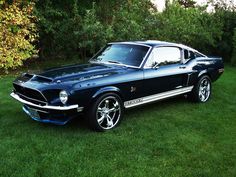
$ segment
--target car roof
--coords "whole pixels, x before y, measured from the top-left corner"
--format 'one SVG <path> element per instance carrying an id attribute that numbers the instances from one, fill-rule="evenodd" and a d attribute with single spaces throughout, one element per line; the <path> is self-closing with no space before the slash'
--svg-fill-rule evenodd
<path id="1" fill-rule="evenodd" d="M 179 47 L 184 49 L 189 50 L 200 53 L 201 54 L 200 52 L 192 48 L 182 44 L 180 44 L 169 42 L 164 41 L 152 40 L 148 40 L 144 41 L 131 41 L 117 42 L 113 42 L 109 44 L 130 44 L 143 45 L 151 47 L 164 46 L 172 46 Z"/>

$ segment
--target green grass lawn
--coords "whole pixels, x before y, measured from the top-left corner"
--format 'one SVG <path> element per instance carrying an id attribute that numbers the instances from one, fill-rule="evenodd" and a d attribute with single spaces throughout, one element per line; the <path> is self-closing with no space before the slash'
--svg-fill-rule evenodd
<path id="1" fill-rule="evenodd" d="M 58 126 L 39 123 L 32 120 L 22 112 L 21 105 L 9 97 L 12 87 L 12 82 L 15 76 L 2 76 L 0 79 L 0 176 L 20 176 L 24 177 L 41 176 L 55 177 L 62 176 L 150 176 L 193 176 L 200 177 L 207 176 L 218 177 L 227 176 L 231 177 L 236 176 L 236 68 L 227 66 L 225 72 L 221 78 L 213 84 L 213 93 L 210 101 L 204 104 L 195 104 L 188 101 L 182 97 L 171 99 L 126 111 L 126 115 L 120 126 L 112 131 L 104 133 L 98 133 L 90 131 L 82 119 L 75 120 L 64 126 Z"/>

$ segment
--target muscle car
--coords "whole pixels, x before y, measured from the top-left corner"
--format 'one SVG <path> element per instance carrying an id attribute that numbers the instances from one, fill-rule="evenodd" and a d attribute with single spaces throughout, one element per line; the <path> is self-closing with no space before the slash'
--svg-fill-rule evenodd
<path id="1" fill-rule="evenodd" d="M 24 73 L 13 82 L 13 91 L 10 95 L 23 104 L 23 110 L 34 120 L 46 123 L 52 123 L 61 125 L 66 124 L 71 118 L 80 117 L 80 113 L 83 113 L 88 121 L 89 126 L 96 131 L 104 131 L 112 129 L 117 126 L 120 122 L 126 109 L 168 98 L 179 95 L 185 95 L 195 102 L 204 103 L 208 101 L 211 95 L 212 89 L 212 82 L 216 81 L 224 71 L 223 58 L 209 57 L 194 49 L 181 44 L 159 41 L 149 40 L 147 41 L 141 41 L 119 42 L 109 43 L 90 59 L 87 64 L 79 64 L 57 68 L 49 69 L 37 74 Z"/>

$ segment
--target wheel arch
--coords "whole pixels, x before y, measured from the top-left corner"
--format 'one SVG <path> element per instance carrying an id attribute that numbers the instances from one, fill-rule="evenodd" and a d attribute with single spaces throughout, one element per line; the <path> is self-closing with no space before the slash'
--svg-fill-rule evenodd
<path id="1" fill-rule="evenodd" d="M 123 103 L 123 97 L 121 93 L 120 89 L 114 86 L 105 86 L 107 87 L 103 87 L 97 90 L 90 98 L 86 106 L 85 107 L 86 112 L 88 109 L 89 111 L 89 107 L 91 107 L 96 100 L 97 99 L 101 96 L 107 93 L 113 93 L 117 94 L 120 98 Z"/>
<path id="2" fill-rule="evenodd" d="M 122 103 L 121 96 L 119 88 L 111 86 L 107 86 L 99 89 L 95 92 L 90 101 L 90 105 L 86 110 L 87 120 L 89 125 L 93 130 L 102 132 L 108 130 L 109 130 L 117 126 L 122 118 L 124 108 Z M 120 103 L 119 112 L 117 115 L 116 110 L 114 114 L 113 113 L 113 117 L 108 123 L 107 121 L 106 125 L 102 125 L 102 123 L 100 123 L 99 124 L 97 115 L 98 116 L 97 112 L 99 105 L 106 99 L 112 99 L 119 102 Z M 109 108 L 111 106 L 107 106 L 108 110 L 104 110 L 103 113 L 107 115 L 106 111 L 110 111 Z M 112 124 L 108 125 L 108 124 L 111 120 Z M 108 120 L 105 116 L 105 118 L 104 117 L 102 118 Z M 108 127 L 111 125 L 112 125 L 112 127 Z M 100 115 L 101 117 L 99 117 L 100 118 L 103 116 Z M 115 109 L 115 104 L 114 107 Z"/>
<path id="3" fill-rule="evenodd" d="M 118 95 L 123 102 L 123 96 L 120 89 L 118 87 L 112 86 L 108 86 L 106 87 L 101 88 L 94 93 L 92 97 L 92 100 L 96 99 L 100 96 L 107 93 L 114 93 Z"/>
<path id="4" fill-rule="evenodd" d="M 205 75 L 207 75 L 212 81 L 212 77 L 210 73 L 206 68 L 204 71 L 203 69 L 200 73 L 199 71 L 198 78 L 198 80 Z"/>

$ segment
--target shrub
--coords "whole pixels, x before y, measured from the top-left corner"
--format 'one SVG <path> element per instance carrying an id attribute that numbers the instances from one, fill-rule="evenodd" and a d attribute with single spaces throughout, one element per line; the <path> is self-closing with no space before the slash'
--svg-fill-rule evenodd
<path id="1" fill-rule="evenodd" d="M 34 5 L 35 4 L 31 3 L 22 7 L 22 4 L 14 2 L 8 6 L 5 4 L 0 10 L 0 67 L 6 71 L 10 68 L 15 68 L 22 65 L 23 61 L 31 57 L 32 55 L 38 53 L 33 44 L 37 39 L 38 36 L 37 29 L 35 22 L 36 20 L 32 13 Z"/>
<path id="2" fill-rule="evenodd" d="M 236 27 L 234 30 L 233 44 L 233 51 L 232 55 L 231 62 L 233 66 L 236 66 Z"/>

